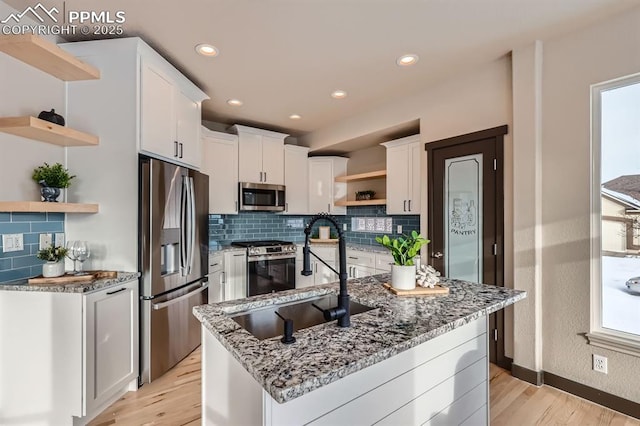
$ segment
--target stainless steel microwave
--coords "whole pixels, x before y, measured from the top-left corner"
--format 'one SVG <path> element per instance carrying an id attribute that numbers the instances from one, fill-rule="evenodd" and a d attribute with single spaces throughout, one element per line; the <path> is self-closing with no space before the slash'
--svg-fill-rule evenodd
<path id="1" fill-rule="evenodd" d="M 281 185 L 263 184 L 244 182 L 239 182 L 239 193 L 240 211 L 285 211 L 285 186 Z"/>

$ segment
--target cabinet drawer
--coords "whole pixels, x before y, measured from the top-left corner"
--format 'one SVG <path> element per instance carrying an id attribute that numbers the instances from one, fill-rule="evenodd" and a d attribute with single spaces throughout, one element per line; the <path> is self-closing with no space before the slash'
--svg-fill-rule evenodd
<path id="1" fill-rule="evenodd" d="M 337 245 L 329 246 L 325 245 L 311 244 L 310 247 L 311 251 L 324 260 L 328 262 L 337 262 L 338 252 Z M 303 260 L 303 252 L 304 244 L 298 244 L 297 247 L 296 256 L 296 260 L 301 261 Z M 315 259 L 312 255 L 312 260 Z"/>
<path id="2" fill-rule="evenodd" d="M 373 253 L 366 252 L 355 250 L 350 249 L 346 251 L 347 261 L 349 264 L 361 266 L 375 268 L 375 254 Z"/>
<path id="3" fill-rule="evenodd" d="M 215 254 L 209 255 L 209 263 L 208 272 L 209 274 L 217 272 L 222 270 L 223 266 L 223 255 L 224 254 L 220 253 L 219 254 Z"/>
<path id="4" fill-rule="evenodd" d="M 390 255 L 380 254 L 376 254 L 375 268 L 380 271 L 389 271 L 391 270 L 391 266 L 394 262 L 393 257 Z"/>

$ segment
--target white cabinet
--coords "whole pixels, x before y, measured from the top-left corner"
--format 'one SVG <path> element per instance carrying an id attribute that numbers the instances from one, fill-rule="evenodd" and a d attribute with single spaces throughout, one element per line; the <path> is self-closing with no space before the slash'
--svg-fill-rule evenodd
<path id="1" fill-rule="evenodd" d="M 391 267 L 394 263 L 393 256 L 389 254 L 376 253 L 376 263 L 375 265 L 376 273 L 381 274 L 379 273 L 391 272 Z"/>
<path id="2" fill-rule="evenodd" d="M 209 298 L 208 296 L 209 303 L 215 303 L 224 301 L 223 270 L 223 265 L 224 257 L 220 252 L 215 254 L 209 255 L 209 267 L 208 271 L 209 291 Z"/>
<path id="3" fill-rule="evenodd" d="M 375 268 L 375 254 L 373 253 L 350 249 L 346 250 L 347 262 L 347 272 L 349 278 L 361 278 L 367 276 L 373 275 L 376 273 Z"/>
<path id="4" fill-rule="evenodd" d="M 286 201 L 284 214 L 309 214 L 309 175 L 308 156 L 309 148 L 292 145 L 284 145 L 284 184 L 286 188 Z"/>
<path id="5" fill-rule="evenodd" d="M 346 200 L 347 192 L 347 186 L 346 182 L 335 182 L 335 177 L 346 175 L 348 158 L 340 157 L 312 157 L 308 159 L 309 165 L 309 212 L 312 214 L 323 212 L 330 213 L 334 215 L 345 215 L 347 211 L 345 206 L 334 206 L 336 200 Z"/>
<path id="6" fill-rule="evenodd" d="M 128 391 L 137 390 L 138 365 L 139 361 L 138 278 L 90 293 L 76 293 L 37 291 L 0 291 L 0 305 L 3 318 L 9 318 L 21 327 L 1 327 L 0 332 L 0 363 L 7 368 L 0 369 L 0 411 L 2 419 L 14 424 L 33 424 L 69 426 L 76 424 L 85 424 Z"/>
<path id="7" fill-rule="evenodd" d="M 202 127 L 202 159 L 201 172 L 209 175 L 209 214 L 236 214 L 238 210 L 238 136 L 230 134 L 212 131 Z"/>
<path id="8" fill-rule="evenodd" d="M 140 64 L 140 147 L 141 151 L 176 162 L 199 168 L 200 164 L 200 131 L 201 121 L 200 102 L 207 97 L 203 94 L 194 99 L 187 95 L 176 81 L 172 79 L 170 65 L 153 56 L 142 54 Z"/>
<path id="9" fill-rule="evenodd" d="M 239 169 L 238 174 L 240 182 L 246 182 L 284 185 L 284 139 L 289 135 L 280 133 L 238 125 L 235 125 L 231 128 L 238 134 L 239 142 Z"/>
<path id="10" fill-rule="evenodd" d="M 300 275 L 303 268 L 303 245 L 297 246 L 296 261 L 296 288 L 303 288 L 315 285 L 337 282 L 339 279 L 338 275 L 312 255 L 310 255 L 310 265 L 312 274 L 308 276 Z M 324 246 L 312 245 L 311 250 L 333 268 L 337 270 L 337 248 Z"/>
<path id="11" fill-rule="evenodd" d="M 420 214 L 420 176 L 421 172 L 420 165 L 420 159 L 422 154 L 420 136 L 414 135 L 389 142 L 382 143 L 386 148 L 387 178 L 387 214 L 404 215 L 411 214 L 415 215 Z"/>
<path id="12" fill-rule="evenodd" d="M 224 300 L 233 300 L 247 297 L 247 260 L 245 251 L 232 251 L 224 253 L 224 271 L 223 276 L 224 296 Z"/>
<path id="13" fill-rule="evenodd" d="M 126 283 L 84 296 L 84 335 L 86 360 L 84 377 L 86 393 L 86 413 L 95 413 L 121 389 L 138 376 L 138 281 L 131 281 Z"/>

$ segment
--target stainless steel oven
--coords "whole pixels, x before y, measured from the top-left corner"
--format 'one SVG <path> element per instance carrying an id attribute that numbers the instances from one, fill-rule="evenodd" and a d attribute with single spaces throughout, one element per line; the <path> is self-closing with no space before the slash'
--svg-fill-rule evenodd
<path id="1" fill-rule="evenodd" d="M 296 247 L 293 243 L 282 241 L 239 241 L 231 244 L 235 246 L 247 248 L 247 295 L 252 296 L 260 294 L 266 294 L 286 290 L 295 289 L 295 267 Z"/>

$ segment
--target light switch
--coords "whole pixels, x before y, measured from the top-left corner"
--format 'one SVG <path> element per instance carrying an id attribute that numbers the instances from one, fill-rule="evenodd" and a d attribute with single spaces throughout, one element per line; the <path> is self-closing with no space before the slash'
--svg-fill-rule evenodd
<path id="1" fill-rule="evenodd" d="M 55 246 L 64 246 L 65 244 L 65 234 L 63 233 L 56 233 L 55 236 Z"/>
<path id="2" fill-rule="evenodd" d="M 24 245 L 23 234 L 3 234 L 3 252 L 11 252 L 20 251 L 24 250 Z"/>
<path id="3" fill-rule="evenodd" d="M 52 242 L 52 234 L 48 233 L 44 233 L 39 235 L 39 250 L 42 250 L 47 248 L 51 246 Z"/>
<path id="4" fill-rule="evenodd" d="M 402 234 L 402 225 L 397 225 L 397 232 L 395 233 L 399 234 Z"/>

